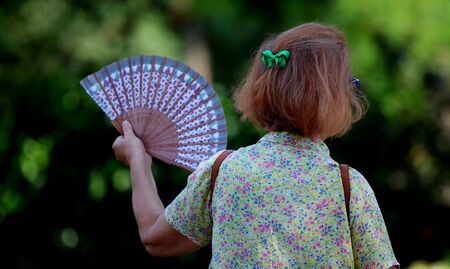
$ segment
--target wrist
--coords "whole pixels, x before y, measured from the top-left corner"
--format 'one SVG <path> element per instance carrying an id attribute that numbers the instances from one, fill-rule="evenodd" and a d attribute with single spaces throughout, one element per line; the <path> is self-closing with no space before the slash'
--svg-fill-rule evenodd
<path id="1" fill-rule="evenodd" d="M 151 166 L 152 164 L 152 160 L 151 156 L 144 152 L 143 154 L 137 154 L 132 156 L 129 161 L 130 166 L 140 166 L 142 165 L 147 166 Z"/>
<path id="2" fill-rule="evenodd" d="M 151 156 L 147 154 L 143 154 L 132 159 L 130 159 L 130 169 L 131 181 L 133 190 L 142 188 L 143 185 L 151 184 L 151 182 L 153 178 L 151 164 L 152 164 L 151 160 Z"/>

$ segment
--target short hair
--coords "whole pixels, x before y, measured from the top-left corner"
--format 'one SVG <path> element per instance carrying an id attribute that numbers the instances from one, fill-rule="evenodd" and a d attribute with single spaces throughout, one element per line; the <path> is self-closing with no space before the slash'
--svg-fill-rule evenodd
<path id="1" fill-rule="evenodd" d="M 367 103 L 364 97 L 353 87 L 351 74 L 349 66 L 349 50 L 347 46 L 345 35 L 334 27 L 315 23 L 303 24 L 281 33 L 264 41 L 254 58 L 248 74 L 237 89 L 234 95 L 235 106 L 242 114 L 242 119 L 248 119 L 268 131 L 285 131 L 302 135 L 304 137 L 324 140 L 330 137 L 340 136 L 346 133 L 352 124 L 363 117 L 367 109 Z M 261 52 L 269 48 L 274 54 L 282 50 L 290 50 L 290 57 L 285 68 L 274 66 L 268 69 L 260 60 Z"/>

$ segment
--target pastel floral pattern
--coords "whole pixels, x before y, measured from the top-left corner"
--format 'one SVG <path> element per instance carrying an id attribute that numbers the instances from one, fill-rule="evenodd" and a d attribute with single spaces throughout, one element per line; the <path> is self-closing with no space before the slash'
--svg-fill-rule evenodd
<path id="1" fill-rule="evenodd" d="M 202 246 L 212 243 L 212 259 L 209 268 L 388 268 L 398 264 L 392 249 L 383 218 L 371 187 L 362 175 L 354 169 L 350 169 L 351 200 L 350 205 L 350 226 L 347 220 L 344 197 L 338 164 L 331 158 L 327 146 L 322 141 L 314 141 L 284 132 L 267 134 L 256 144 L 236 150 L 223 162 L 216 182 L 211 209 L 209 205 L 210 193 L 209 188 L 212 166 L 219 153 L 202 163 L 190 176 L 186 187 L 166 209 L 165 215 L 167 220 L 176 229 L 196 243 Z"/>

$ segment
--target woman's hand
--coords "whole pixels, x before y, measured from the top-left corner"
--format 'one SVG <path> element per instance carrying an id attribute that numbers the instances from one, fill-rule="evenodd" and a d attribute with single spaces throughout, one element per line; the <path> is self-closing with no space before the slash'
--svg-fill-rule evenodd
<path id="1" fill-rule="evenodd" d="M 128 166 L 134 162 L 139 162 L 143 161 L 151 164 L 151 156 L 146 153 L 145 148 L 143 142 L 139 138 L 135 136 L 131 124 L 127 121 L 123 121 L 122 125 L 123 135 L 118 137 L 113 143 L 112 147 L 115 153 L 117 159 L 123 163 Z"/>

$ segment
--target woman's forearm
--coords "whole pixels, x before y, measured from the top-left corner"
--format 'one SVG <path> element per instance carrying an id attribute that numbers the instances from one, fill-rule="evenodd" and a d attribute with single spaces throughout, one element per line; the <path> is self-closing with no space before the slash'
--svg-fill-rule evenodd
<path id="1" fill-rule="evenodd" d="M 130 161 L 130 170 L 132 181 L 132 198 L 133 208 L 138 227 L 141 240 L 147 250 L 151 255 L 158 256 L 174 256 L 189 253 L 197 250 L 201 247 L 194 243 L 189 239 L 174 229 L 166 220 L 164 214 L 165 209 L 158 195 L 156 186 L 151 169 L 151 158 L 146 155 L 146 157 Z"/>
<path id="2" fill-rule="evenodd" d="M 151 159 L 148 155 L 142 158 L 137 158 L 130 162 L 130 170 L 132 186 L 132 199 L 133 209 L 136 220 L 138 226 L 141 239 L 144 243 L 151 235 L 152 227 L 156 222 L 158 218 L 164 213 L 164 207 L 157 193 L 157 189 L 151 169 Z"/>

